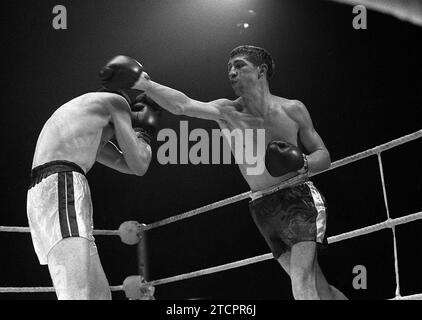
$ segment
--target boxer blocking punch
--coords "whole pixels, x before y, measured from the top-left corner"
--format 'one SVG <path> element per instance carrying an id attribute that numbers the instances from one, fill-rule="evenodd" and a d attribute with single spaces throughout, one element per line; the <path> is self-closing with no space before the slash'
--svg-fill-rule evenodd
<path id="1" fill-rule="evenodd" d="M 152 138 L 159 119 L 159 107 L 139 91 L 130 89 L 132 85 L 142 75 L 142 67 L 137 61 L 129 57 L 118 56 L 105 65 L 100 74 L 103 87 L 99 92 L 90 92 L 77 97 L 59 107 L 44 124 L 36 144 L 32 165 L 30 186 L 27 195 L 27 216 L 35 251 L 41 264 L 47 264 L 58 299 L 110 299 L 111 295 L 108 282 L 102 267 L 93 236 L 93 213 L 90 190 L 86 176 L 94 163 L 98 162 L 122 173 L 143 176 L 148 169 L 151 159 L 151 148 L 149 144 Z M 119 148 L 109 140 L 116 137 Z"/>

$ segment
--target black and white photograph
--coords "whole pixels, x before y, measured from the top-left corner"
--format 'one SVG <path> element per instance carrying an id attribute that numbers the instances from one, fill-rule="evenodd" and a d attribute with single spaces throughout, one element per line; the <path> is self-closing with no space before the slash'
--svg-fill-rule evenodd
<path id="1" fill-rule="evenodd" d="M 332 300 L 371 301 L 422 300 L 422 174 L 420 166 L 422 154 L 422 0 L 52 0 L 23 0 L 2 3 L 3 99 L 0 123 L 2 146 L 0 237 L 0 300 L 143 300 L 142 306 L 158 306 L 153 314 L 171 319 L 212 318 L 253 319 L 269 308 L 277 310 L 287 302 L 295 309 L 295 300 Z"/>

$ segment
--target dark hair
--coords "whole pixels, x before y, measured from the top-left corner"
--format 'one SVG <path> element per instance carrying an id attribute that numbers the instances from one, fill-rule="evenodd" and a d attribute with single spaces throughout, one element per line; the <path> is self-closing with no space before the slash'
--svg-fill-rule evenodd
<path id="1" fill-rule="evenodd" d="M 263 48 L 250 45 L 242 45 L 233 49 L 230 54 L 230 59 L 240 55 L 245 55 L 247 60 L 254 64 L 257 67 L 262 64 L 266 64 L 268 68 L 267 73 L 267 80 L 269 81 L 273 74 L 275 68 L 275 64 L 270 53 Z"/>

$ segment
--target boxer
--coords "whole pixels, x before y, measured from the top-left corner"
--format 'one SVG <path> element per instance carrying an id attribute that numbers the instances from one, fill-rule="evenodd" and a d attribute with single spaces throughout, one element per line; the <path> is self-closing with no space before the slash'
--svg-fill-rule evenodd
<path id="1" fill-rule="evenodd" d="M 216 121 L 221 129 L 237 130 L 256 129 L 265 129 L 266 148 L 258 148 L 256 139 L 245 143 L 253 143 L 253 150 L 263 150 L 258 156 L 266 165 L 266 169 L 260 174 L 252 175 L 247 172 L 248 164 L 240 163 L 239 168 L 251 191 L 258 192 L 272 188 L 299 174 L 306 176 L 308 172 L 317 172 L 327 169 L 330 165 L 330 155 L 322 139 L 314 128 L 309 112 L 302 102 L 277 96 L 271 93 L 269 83 L 274 71 L 274 62 L 267 50 L 259 47 L 244 45 L 232 50 L 228 63 L 228 77 L 234 92 L 238 97 L 234 100 L 224 98 L 206 102 L 197 101 L 179 91 L 157 83 L 146 77 L 140 77 L 134 87 L 144 92 L 164 108 L 176 115 L 183 115 Z M 301 183 L 254 200 L 250 204 L 250 210 L 255 223 L 272 251 L 274 257 L 291 278 L 292 290 L 295 299 L 347 299 L 342 293 L 328 283 L 319 266 L 317 259 L 317 246 L 326 243 L 325 229 L 326 225 L 326 205 L 322 195 L 311 182 L 306 180 Z M 230 144 L 233 154 L 236 145 Z"/>
<path id="2" fill-rule="evenodd" d="M 112 299 L 109 285 L 99 258 L 93 235 L 93 211 L 90 190 L 86 175 L 95 163 L 98 162 L 122 173 L 143 176 L 148 169 L 151 159 L 151 150 L 150 143 L 158 124 L 160 111 L 159 106 L 142 92 L 131 88 L 143 72 L 142 65 L 134 59 L 124 56 L 117 56 L 108 62 L 101 70 L 100 75 L 103 87 L 99 92 L 90 92 L 77 97 L 60 106 L 45 123 L 37 140 L 32 165 L 30 184 L 27 196 L 27 215 L 34 248 L 41 265 L 47 264 L 58 299 Z M 115 137 L 118 147 L 109 140 Z"/>

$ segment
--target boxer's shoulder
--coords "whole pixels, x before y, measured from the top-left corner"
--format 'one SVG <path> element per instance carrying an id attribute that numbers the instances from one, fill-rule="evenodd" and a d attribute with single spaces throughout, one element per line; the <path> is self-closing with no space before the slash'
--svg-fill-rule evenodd
<path id="1" fill-rule="evenodd" d="M 273 96 L 272 111 L 272 113 L 280 113 L 287 114 L 290 118 L 295 118 L 301 115 L 306 109 L 305 105 L 300 101 L 296 99 L 289 99 L 281 97 L 275 96 Z"/>
<path id="2" fill-rule="evenodd" d="M 279 100 L 280 105 L 284 110 L 284 111 L 292 113 L 299 112 L 303 112 L 303 110 L 305 107 L 305 106 L 300 100 L 294 99 L 290 99 L 282 98 Z"/>
<path id="3" fill-rule="evenodd" d="M 232 100 L 225 98 L 221 98 L 213 101 L 212 102 L 214 105 L 223 109 L 226 108 L 232 108 L 239 104 L 237 101 L 238 100 Z"/>
<path id="4" fill-rule="evenodd" d="M 116 93 L 108 92 L 91 92 L 84 94 L 75 99 L 75 102 L 84 106 L 98 106 L 105 109 L 111 106 L 115 108 L 120 108 L 129 109 L 128 104 L 125 98 L 120 95 Z"/>

